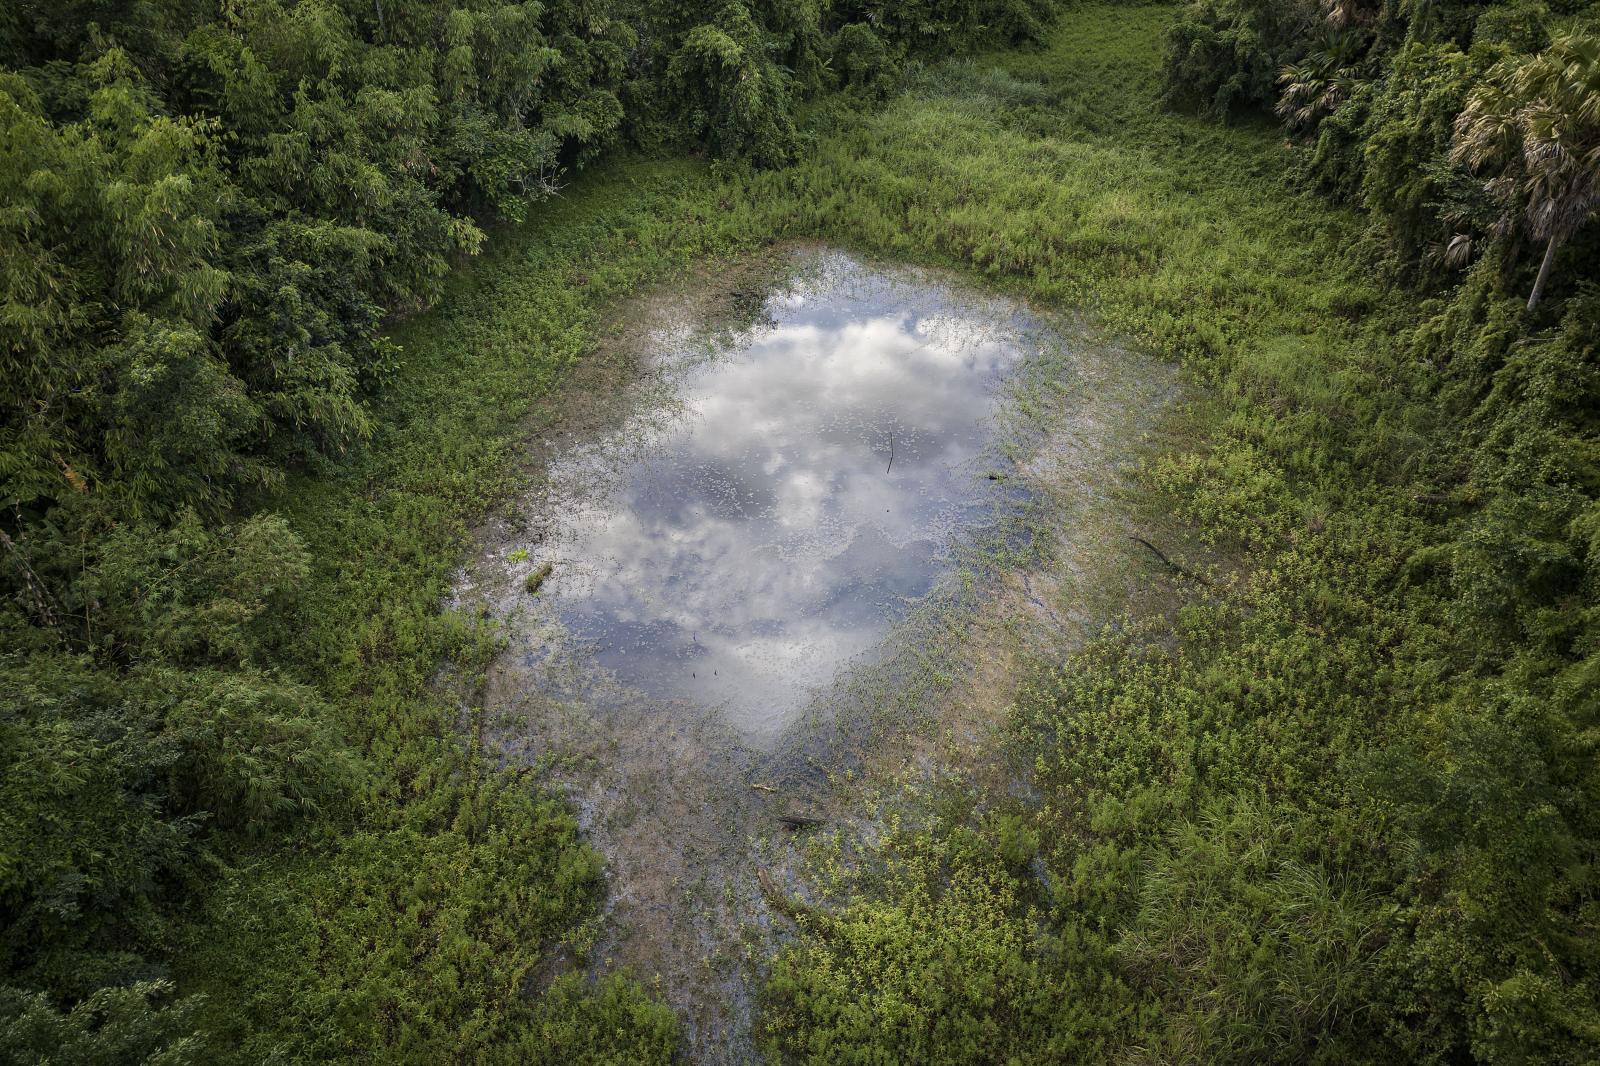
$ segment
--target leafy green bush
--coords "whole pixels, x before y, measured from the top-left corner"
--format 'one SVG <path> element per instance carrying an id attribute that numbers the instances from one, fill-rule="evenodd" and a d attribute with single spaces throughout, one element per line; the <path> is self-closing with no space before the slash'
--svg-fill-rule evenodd
<path id="1" fill-rule="evenodd" d="M 639 984 L 613 976 L 604 979 L 593 989 L 577 974 L 558 978 L 540 997 L 532 1021 L 512 1051 L 498 1055 L 505 1063 L 538 1066 L 664 1066 L 673 1061 L 678 1043 L 678 1023 L 669 1009 L 645 995 Z"/>
<path id="2" fill-rule="evenodd" d="M 1271 110 L 1279 100 L 1278 79 L 1283 66 L 1303 54 L 1305 43 L 1319 20 L 1316 5 L 1309 0 L 1200 0 L 1171 28 L 1163 72 L 1163 99 L 1173 106 L 1225 119 L 1236 110 L 1256 109 Z"/>
<path id="3" fill-rule="evenodd" d="M 878 33 L 865 23 L 852 23 L 841 28 L 834 39 L 833 67 L 846 87 L 867 92 L 884 92 L 898 74 L 898 65 L 891 58 L 888 47 Z"/>
<path id="4" fill-rule="evenodd" d="M 888 890 L 835 912 L 800 917 L 804 937 L 775 960 L 766 991 L 768 1043 L 784 1061 L 815 1063 L 914 1062 L 936 1064 L 1041 1060 L 1067 993 L 1042 963 L 1034 933 L 1035 919 L 1021 899 L 1022 887 L 1012 873 L 918 840 L 890 860 Z"/>
<path id="5" fill-rule="evenodd" d="M 1362 203 L 1381 220 L 1398 256 L 1413 261 L 1431 248 L 1442 251 L 1453 234 L 1453 226 L 1473 214 L 1475 187 L 1460 180 L 1448 159 L 1453 123 L 1462 108 L 1470 82 L 1480 71 L 1477 64 L 1451 44 L 1429 46 L 1415 44 L 1395 55 L 1387 76 L 1354 143 L 1361 153 L 1344 168 L 1359 176 Z"/>
<path id="6" fill-rule="evenodd" d="M 69 1066 L 120 1066 L 129 1062 L 156 1066 L 195 1066 L 206 1061 L 206 1044 L 192 1029 L 199 1001 L 193 998 L 165 1004 L 174 989 L 169 980 L 138 982 L 125 987 L 100 989 L 67 1011 L 57 1011 L 44 996 L 0 987 L 0 1046 L 4 1047 L 8 1062 L 46 1062 Z"/>
<path id="7" fill-rule="evenodd" d="M 721 7 L 711 21 L 691 28 L 668 64 L 667 81 L 684 110 L 683 120 L 691 136 L 704 142 L 718 155 L 748 158 L 760 165 L 776 165 L 786 160 L 794 151 L 796 134 L 791 115 L 790 84 L 771 56 L 769 41 L 743 4 L 732 0 Z"/>

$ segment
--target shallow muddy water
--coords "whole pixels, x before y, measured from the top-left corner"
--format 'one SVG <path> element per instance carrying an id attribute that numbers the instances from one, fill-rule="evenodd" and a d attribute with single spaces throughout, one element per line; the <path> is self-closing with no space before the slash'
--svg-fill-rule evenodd
<path id="1" fill-rule="evenodd" d="M 572 637 L 588 646 L 598 667 L 650 696 L 691 701 L 715 710 L 750 743 L 769 744 L 845 665 L 869 652 L 911 601 L 926 594 L 949 561 L 950 538 L 992 512 L 983 462 L 999 387 L 1028 349 L 1025 323 L 1002 307 L 867 271 L 845 257 L 827 254 L 766 298 L 762 320 L 718 337 L 659 332 L 649 357 L 667 386 L 658 403 L 554 462 L 550 470 L 552 515 L 543 540 L 522 563 L 529 573 L 549 571 L 538 594 Z"/>
<path id="2" fill-rule="evenodd" d="M 877 809 L 858 790 L 880 774 L 937 767 L 951 738 L 983 750 L 1026 662 L 1057 655 L 1149 583 L 1129 535 L 1150 530 L 1125 512 L 1117 485 L 1176 388 L 1173 371 L 928 271 L 874 267 L 832 250 L 791 247 L 647 292 L 617 311 L 613 336 L 529 417 L 529 490 L 479 531 L 479 550 L 458 581 L 457 605 L 502 620 L 508 648 L 461 702 L 480 711 L 478 734 L 507 764 L 532 767 L 575 805 L 585 836 L 606 858 L 607 900 L 598 924 L 564 954 L 565 964 L 597 973 L 625 965 L 658 988 L 682 1018 L 690 1062 L 751 1061 L 755 990 L 787 924 L 768 902 L 772 886 L 803 895 L 795 817 L 870 836 Z"/>

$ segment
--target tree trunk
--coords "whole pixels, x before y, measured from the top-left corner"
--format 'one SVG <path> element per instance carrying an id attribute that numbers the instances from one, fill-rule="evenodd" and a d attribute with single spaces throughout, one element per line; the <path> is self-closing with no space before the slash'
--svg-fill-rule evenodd
<path id="1" fill-rule="evenodd" d="M 1558 236 L 1553 233 L 1548 242 L 1538 275 L 1527 305 L 1527 309 L 1530 313 L 1535 309 L 1541 297 L 1558 249 Z"/>

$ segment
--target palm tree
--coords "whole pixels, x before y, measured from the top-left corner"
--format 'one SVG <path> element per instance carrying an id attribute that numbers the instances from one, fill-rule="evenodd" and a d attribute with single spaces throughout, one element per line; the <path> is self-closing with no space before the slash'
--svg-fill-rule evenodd
<path id="1" fill-rule="evenodd" d="M 1455 124 L 1452 160 L 1476 171 L 1491 167 L 1500 173 L 1485 187 L 1507 210 L 1500 229 L 1513 228 L 1518 213 L 1535 239 L 1546 241 L 1543 259 L 1527 306 L 1530 311 L 1538 305 L 1559 248 L 1583 226 L 1600 206 L 1600 35 L 1574 34 L 1562 37 L 1537 56 L 1502 61 L 1490 70 L 1484 83 L 1473 90 Z"/>
<path id="2" fill-rule="evenodd" d="M 1335 112 L 1355 89 L 1359 82 L 1349 69 L 1359 60 L 1363 41 L 1358 33 L 1350 30 L 1328 29 L 1320 48 L 1309 53 L 1298 63 L 1286 65 L 1279 74 L 1283 91 L 1276 108 L 1277 114 L 1292 128 L 1315 125 L 1320 119 Z"/>

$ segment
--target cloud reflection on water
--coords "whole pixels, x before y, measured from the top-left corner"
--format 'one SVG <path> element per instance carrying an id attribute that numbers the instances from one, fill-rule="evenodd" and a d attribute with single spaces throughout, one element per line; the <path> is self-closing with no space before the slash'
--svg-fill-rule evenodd
<path id="1" fill-rule="evenodd" d="M 551 498 L 563 508 L 541 555 L 557 564 L 546 591 L 569 630 L 592 643 L 601 665 L 645 693 L 723 707 L 730 721 L 754 741 L 770 738 L 850 660 L 872 649 L 910 601 L 928 591 L 944 569 L 950 534 L 984 514 L 982 456 L 1000 382 L 1024 354 L 1019 322 L 998 304 L 958 302 L 945 291 L 871 273 L 843 256 L 827 254 L 819 276 L 797 282 L 767 301 L 768 322 L 707 357 L 684 337 L 663 342 L 677 396 L 666 417 L 659 411 L 636 418 L 588 450 L 567 456 L 552 468 Z"/>

